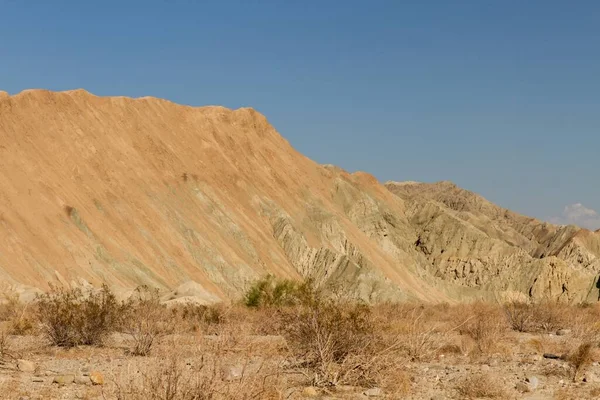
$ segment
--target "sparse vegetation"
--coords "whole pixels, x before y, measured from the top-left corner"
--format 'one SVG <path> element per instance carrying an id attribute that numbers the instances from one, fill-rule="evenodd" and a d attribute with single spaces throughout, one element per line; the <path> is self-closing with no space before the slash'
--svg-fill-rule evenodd
<path id="1" fill-rule="evenodd" d="M 302 294 L 303 288 L 298 282 L 287 280 L 277 280 L 272 274 L 267 276 L 253 283 L 247 291 L 244 297 L 244 305 L 255 308 L 260 307 L 277 307 L 294 305 L 298 303 Z"/>
<path id="2" fill-rule="evenodd" d="M 576 350 L 566 358 L 572 370 L 572 379 L 574 383 L 579 376 L 592 362 L 592 350 L 593 346 L 592 343 L 586 342 L 578 346 Z"/>
<path id="3" fill-rule="evenodd" d="M 103 286 L 99 291 L 84 292 L 80 289 L 53 288 L 50 292 L 38 296 L 36 300 L 37 312 L 37 318 L 41 326 L 42 333 L 52 345 L 63 347 L 71 347 L 79 345 L 102 345 L 106 337 L 116 329 L 125 314 L 125 308 L 118 303 L 114 295 L 107 286 Z"/>
<path id="4" fill-rule="evenodd" d="M 482 398 L 501 399 L 505 399 L 508 397 L 505 389 L 501 385 L 496 378 L 488 374 L 479 374 L 477 375 L 470 375 L 461 381 L 456 388 L 461 397 L 462 398 L 471 399 Z"/>
<path id="5" fill-rule="evenodd" d="M 127 315 L 124 319 L 123 328 L 125 332 L 131 335 L 134 344 L 131 350 L 131 355 L 141 356 L 145 356 L 149 354 L 154 344 L 162 338 L 174 330 L 172 313 L 169 313 L 165 306 L 161 304 L 158 290 L 150 288 L 146 286 L 142 286 L 137 288 L 130 300 L 126 303 Z"/>
<path id="6" fill-rule="evenodd" d="M 0 308 L 0 316 L 5 334 L 0 335 L 0 366 L 19 363 L 23 353 L 15 339 L 13 326 L 30 314 L 32 328 L 25 331 L 30 336 L 39 332 L 51 347 L 48 352 L 60 352 L 59 347 L 79 347 L 70 351 L 72 357 L 87 348 L 109 353 L 117 351 L 136 372 L 122 379 L 115 375 L 103 390 L 105 398 L 175 400 L 216 399 L 295 399 L 313 395 L 347 399 L 349 390 L 356 394 L 369 390 L 386 398 L 422 397 L 425 373 L 444 394 L 455 393 L 460 398 L 518 398 L 519 388 L 501 379 L 502 366 L 492 372 L 480 372 L 478 367 L 493 360 L 530 370 L 544 379 L 544 388 L 559 381 L 569 381 L 556 396 L 583 398 L 593 391 L 591 384 L 584 392 L 579 387 L 583 379 L 594 379 L 592 363 L 598 360 L 600 330 L 597 322 L 600 308 L 591 304 L 584 307 L 545 303 L 520 303 L 500 304 L 478 303 L 453 305 L 397 304 L 369 305 L 346 299 L 309 282 L 293 282 L 267 277 L 250 286 L 241 303 L 214 305 L 176 304 L 166 308 L 157 289 L 139 287 L 127 301 L 119 302 L 106 286 L 99 290 L 54 289 L 26 307 L 10 296 Z M 544 360 L 541 355 L 548 352 L 557 355 L 555 360 Z M 441 366 L 447 373 L 427 371 Z M 558 334 L 553 330 L 559 328 L 569 333 Z"/>
<path id="7" fill-rule="evenodd" d="M 25 335 L 31 333 L 34 329 L 34 321 L 35 317 L 32 312 L 32 307 L 27 304 L 21 303 L 16 295 L 5 292 L 3 294 L 3 300 L 0 304 L 0 322 L 8 334 L 17 335 Z"/>
<path id="8" fill-rule="evenodd" d="M 496 349 L 508 327 L 506 321 L 497 307 L 481 303 L 476 303 L 471 306 L 470 312 L 465 319 L 465 321 L 459 329 L 460 332 L 470 337 L 476 345 L 475 350 L 480 354 L 487 354 Z"/>

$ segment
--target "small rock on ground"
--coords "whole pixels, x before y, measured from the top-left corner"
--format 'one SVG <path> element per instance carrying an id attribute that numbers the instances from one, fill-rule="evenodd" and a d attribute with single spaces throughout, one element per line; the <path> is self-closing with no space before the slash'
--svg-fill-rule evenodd
<path id="1" fill-rule="evenodd" d="M 229 366 L 225 366 L 221 368 L 221 371 L 222 379 L 226 381 L 232 381 L 239 380 L 241 379 L 243 375 L 244 369 L 242 366 L 236 365 L 231 365 Z"/>
<path id="2" fill-rule="evenodd" d="M 91 384 L 89 377 L 83 376 L 77 376 L 76 378 L 75 376 L 74 383 L 77 384 L 82 385 L 86 385 Z"/>
<path id="3" fill-rule="evenodd" d="M 33 362 L 21 359 L 17 361 L 17 367 L 20 371 L 25 372 L 33 372 L 36 370 L 36 366 Z"/>
<path id="4" fill-rule="evenodd" d="M 59 375 L 54 377 L 53 383 L 55 383 L 61 386 L 64 385 L 71 384 L 74 382 L 75 376 L 71 374 L 69 375 Z"/>
<path id="5" fill-rule="evenodd" d="M 383 396 L 383 390 L 380 388 L 375 387 L 377 388 L 372 388 L 367 390 L 363 392 L 364 395 L 368 397 L 378 397 Z"/>
<path id="6" fill-rule="evenodd" d="M 531 391 L 535 390 L 538 388 L 539 384 L 539 379 L 535 376 L 530 376 L 526 378 L 526 380 Z"/>
<path id="7" fill-rule="evenodd" d="M 530 388 L 528 384 L 523 382 L 519 382 L 516 386 L 516 390 L 522 393 L 525 393 L 530 392 Z"/>
<path id="8" fill-rule="evenodd" d="M 306 397 L 316 397 L 318 396 L 318 392 L 316 388 L 312 387 L 305 387 L 302 392 L 303 396 Z"/>
<path id="9" fill-rule="evenodd" d="M 544 358 L 549 359 L 558 359 L 561 357 L 557 355 L 552 353 L 544 353 L 543 356 Z"/>
<path id="10" fill-rule="evenodd" d="M 90 380 L 93 385 L 103 385 L 104 383 L 104 377 L 102 373 L 98 371 L 92 371 L 91 373 L 90 371 L 89 378 Z"/>

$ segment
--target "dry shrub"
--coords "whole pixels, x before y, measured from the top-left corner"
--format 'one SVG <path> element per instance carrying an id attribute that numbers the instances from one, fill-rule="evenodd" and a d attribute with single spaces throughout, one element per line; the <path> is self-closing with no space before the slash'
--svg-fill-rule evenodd
<path id="1" fill-rule="evenodd" d="M 504 312 L 512 329 L 519 332 L 530 332 L 533 330 L 534 312 L 534 307 L 528 303 L 513 301 L 503 305 Z"/>
<path id="2" fill-rule="evenodd" d="M 174 330 L 174 321 L 173 314 L 169 312 L 165 306 L 161 304 L 159 294 L 157 289 L 153 289 L 146 286 L 142 286 L 137 288 L 134 294 L 129 300 L 127 304 L 127 316 L 124 320 L 123 327 L 124 331 L 132 336 L 133 342 L 132 355 L 145 356 L 150 353 L 152 346 Z"/>
<path id="3" fill-rule="evenodd" d="M 578 376 L 582 372 L 593 362 L 592 353 L 593 347 L 592 343 L 586 342 L 580 345 L 574 352 L 567 357 L 567 361 L 572 369 L 572 376 L 573 382 L 576 382 Z"/>
<path id="4" fill-rule="evenodd" d="M 461 381 L 457 385 L 456 389 L 461 396 L 461 398 L 473 399 L 480 398 L 497 398 L 506 399 L 508 396 L 505 390 L 496 378 L 488 374 L 480 374 L 478 375 L 470 375 Z"/>
<path id="5" fill-rule="evenodd" d="M 538 332 L 549 333 L 568 326 L 572 326 L 573 321 L 588 313 L 587 309 L 592 309 L 592 307 L 576 307 L 548 300 L 537 303 L 513 302 L 506 303 L 502 307 L 507 318 L 509 324 L 512 329 L 519 332 Z"/>
<path id="6" fill-rule="evenodd" d="M 405 332 L 401 333 L 405 349 L 409 358 L 414 361 L 424 361 L 429 360 L 434 356 L 444 352 L 442 349 L 448 345 L 449 339 L 448 338 L 452 331 L 457 330 L 457 325 L 444 331 L 440 327 L 440 322 L 433 322 L 429 321 L 426 312 L 421 308 L 414 308 L 405 321 Z M 457 349 L 452 349 L 455 354 Z M 458 353 L 462 352 L 459 348 Z M 447 346 L 445 350 L 450 349 Z"/>
<path id="7" fill-rule="evenodd" d="M 546 301 L 532 305 L 532 331 L 544 332 L 547 333 L 554 332 L 559 329 L 564 327 L 566 324 L 565 317 L 569 315 L 572 311 L 572 307 L 552 301 Z"/>
<path id="8" fill-rule="evenodd" d="M 282 316 L 284 329 L 283 334 L 294 356 L 301 361 L 303 367 L 307 368 L 313 375 L 312 384 L 316 386 L 337 386 L 345 373 L 342 367 L 356 355 L 362 353 L 371 343 L 373 326 L 369 322 L 369 308 L 363 305 L 339 304 L 330 300 L 318 300 L 311 304 L 282 310 Z"/>
<path id="9" fill-rule="evenodd" d="M 439 349 L 444 343 L 438 340 L 436 333 L 437 326 L 427 326 L 424 320 L 424 315 L 422 310 L 418 311 L 416 308 L 411 314 L 407 322 L 408 322 L 407 330 L 405 338 L 405 346 L 408 356 L 413 360 L 421 360 L 430 359 L 432 355 L 436 354 Z"/>
<path id="10" fill-rule="evenodd" d="M 99 291 L 86 293 L 79 289 L 54 288 L 49 293 L 38 295 L 36 300 L 37 310 L 37 318 L 41 325 L 43 334 L 53 346 L 70 347 L 80 345 L 102 345 L 107 336 L 117 328 L 124 313 L 123 305 L 118 303 L 114 295 L 105 284 Z"/>
<path id="11" fill-rule="evenodd" d="M 252 368 L 243 368 L 240 374 L 233 379 L 223 375 L 223 366 L 219 358 L 210 359 L 203 357 L 199 358 L 192 369 L 183 359 L 176 355 L 140 371 L 140 375 L 132 378 L 124 383 L 116 381 L 116 392 L 113 396 L 119 400 L 196 400 L 271 399 L 282 399 L 281 372 L 276 368 L 270 371 L 262 364 Z"/>
<path id="12" fill-rule="evenodd" d="M 3 362 L 7 360 L 15 359 L 16 357 L 13 348 L 12 343 L 8 336 L 4 331 L 0 331 L 0 362 Z"/>
<path id="13" fill-rule="evenodd" d="M 201 332 L 205 334 L 217 334 L 221 327 L 234 321 L 229 317 L 233 307 L 228 307 L 222 304 L 207 305 L 193 304 L 186 304 L 179 306 L 175 306 L 172 310 L 173 317 L 177 320 L 177 324 L 183 332 Z"/>
<path id="14" fill-rule="evenodd" d="M 411 388 L 404 370 L 404 359 L 400 355 L 402 344 L 397 337 L 380 335 L 374 322 L 370 308 L 363 304 L 343 302 L 324 298 L 317 294 L 302 305 L 281 310 L 282 333 L 296 362 L 296 369 L 305 374 L 311 385 L 320 387 L 346 385 L 365 387 L 380 386 L 391 392 L 395 392 L 399 395 L 404 394 Z"/>
<path id="15" fill-rule="evenodd" d="M 470 337 L 475 342 L 475 350 L 480 354 L 488 354 L 498 349 L 502 339 L 508 327 L 505 320 L 498 307 L 493 306 L 480 303 L 473 303 L 467 310 L 463 323 L 459 328 L 459 332 Z"/>
<path id="16" fill-rule="evenodd" d="M 576 337 L 583 341 L 596 342 L 600 342 L 600 305 L 580 305 L 569 310 L 568 314 L 563 317 L 565 326 L 571 329 L 571 336 Z"/>
<path id="17" fill-rule="evenodd" d="M 2 322 L 9 334 L 16 335 L 24 335 L 32 333 L 34 330 L 34 324 L 35 316 L 30 306 L 21 302 L 17 295 L 4 292 L 2 296 L 4 298 L 0 303 L 0 322 Z"/>
<path id="18" fill-rule="evenodd" d="M 465 353 L 463 346 L 455 344 L 448 344 L 441 346 L 438 351 L 438 354 L 449 355 L 461 355 Z"/>

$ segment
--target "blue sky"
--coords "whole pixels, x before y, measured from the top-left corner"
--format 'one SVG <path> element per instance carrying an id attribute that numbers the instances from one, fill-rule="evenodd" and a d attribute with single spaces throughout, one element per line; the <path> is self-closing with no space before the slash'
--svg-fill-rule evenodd
<path id="1" fill-rule="evenodd" d="M 600 1 L 507 0 L 405 1 L 233 1 L 205 2 L 188 0 L 150 1 L 66 1 L 0 0 L 0 89 L 13 94 L 27 88 L 69 89 L 82 87 L 98 95 L 156 96 L 191 105 L 221 104 L 230 107 L 250 106 L 260 110 L 297 149 L 318 162 L 336 164 L 351 171 L 365 170 L 384 180 L 453 181 L 515 211 L 560 222 L 574 222 L 600 229 L 600 196 L 598 151 L 600 147 Z"/>

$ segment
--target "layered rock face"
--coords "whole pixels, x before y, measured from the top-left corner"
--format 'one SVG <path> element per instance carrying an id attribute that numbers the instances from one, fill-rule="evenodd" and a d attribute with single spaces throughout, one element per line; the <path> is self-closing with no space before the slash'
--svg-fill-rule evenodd
<path id="1" fill-rule="evenodd" d="M 439 182 L 434 184 L 389 182 L 385 186 L 408 204 L 407 218 L 418 233 L 417 245 L 430 262 L 427 267 L 432 274 L 445 280 L 457 282 L 461 286 L 481 288 L 502 297 L 526 299 L 561 299 L 567 301 L 598 300 L 597 274 L 600 270 L 600 232 L 593 232 L 573 226 L 557 226 L 526 217 L 495 205 L 476 194 L 460 188 L 450 182 Z"/>
<path id="2" fill-rule="evenodd" d="M 82 90 L 59 93 L 39 90 L 0 96 L 0 278 L 6 289 L 28 294 L 34 289 L 47 289 L 50 284 L 77 285 L 98 285 L 105 282 L 123 294 L 142 283 L 169 290 L 168 300 L 218 301 L 238 298 L 250 282 L 268 273 L 287 278 L 311 277 L 367 301 L 397 300 L 448 301 L 509 296 L 563 298 L 567 300 L 598 297 L 595 276 L 599 269 L 600 234 L 571 227 L 557 227 L 509 212 L 449 183 L 427 184 L 382 184 L 366 173 L 350 174 L 336 167 L 319 165 L 295 151 L 260 114 L 251 109 L 230 110 L 220 107 L 189 107 L 154 98 L 96 97 Z"/>

